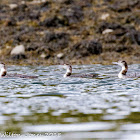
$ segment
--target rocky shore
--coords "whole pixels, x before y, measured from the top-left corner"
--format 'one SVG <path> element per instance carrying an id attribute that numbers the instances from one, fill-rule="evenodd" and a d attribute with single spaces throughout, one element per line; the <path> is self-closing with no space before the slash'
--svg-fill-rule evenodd
<path id="1" fill-rule="evenodd" d="M 1 0 L 0 7 L 0 60 L 8 64 L 29 65 L 44 65 L 57 64 L 67 62 L 74 64 L 93 64 L 97 63 L 104 64 L 111 64 L 112 61 L 116 61 L 123 59 L 131 63 L 140 63 L 140 1 L 138 0 L 76 0 L 27 0 L 23 1 L 11 0 Z"/>

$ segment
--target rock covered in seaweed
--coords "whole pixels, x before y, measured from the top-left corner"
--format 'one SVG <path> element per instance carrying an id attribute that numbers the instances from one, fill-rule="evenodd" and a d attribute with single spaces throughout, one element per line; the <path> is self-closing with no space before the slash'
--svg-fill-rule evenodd
<path id="1" fill-rule="evenodd" d="M 8 0 L 6 1 L 2 0 L 0 7 L 0 32 L 1 38 L 0 43 L 1 51 L 1 59 L 6 58 L 9 60 L 9 58 L 13 58 L 10 54 L 10 48 L 7 52 L 6 46 L 15 46 L 18 44 L 23 44 L 26 50 L 26 54 L 18 55 L 17 54 L 15 58 L 29 58 L 25 61 L 30 61 L 31 64 L 36 59 L 42 63 L 53 63 L 61 60 L 65 60 L 78 61 L 82 59 L 83 63 L 86 58 L 93 58 L 96 60 L 102 60 L 99 63 L 104 61 L 109 54 L 115 54 L 110 57 L 117 59 L 124 56 L 131 58 L 130 60 L 139 60 L 140 42 L 140 32 L 139 28 L 140 22 L 140 13 L 139 15 L 140 1 L 138 0 L 126 0 L 128 1 L 120 0 L 104 0 L 100 1 L 90 0 L 49 0 L 31 1 L 33 0 L 22 1 Z M 42 61 L 43 58 L 46 61 Z"/>
<path id="2" fill-rule="evenodd" d="M 101 43 L 100 43 L 96 41 L 92 40 L 90 41 L 83 41 L 74 45 L 72 48 L 72 52 L 70 53 L 74 56 L 72 57 L 76 56 L 77 58 L 82 57 L 88 56 L 96 54 L 97 55 L 102 53 L 102 47 Z"/>

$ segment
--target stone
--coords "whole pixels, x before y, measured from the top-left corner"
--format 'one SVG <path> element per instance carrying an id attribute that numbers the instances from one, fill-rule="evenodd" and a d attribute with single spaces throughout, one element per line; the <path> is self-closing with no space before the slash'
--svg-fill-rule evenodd
<path id="1" fill-rule="evenodd" d="M 83 10 L 81 6 L 77 5 L 67 8 L 68 7 L 64 7 L 60 10 L 60 14 L 64 17 L 66 17 L 64 18 L 68 20 L 67 21 L 68 25 L 77 23 L 83 20 L 84 16 Z"/>
<path id="2" fill-rule="evenodd" d="M 103 53 L 102 52 L 102 44 L 94 40 L 86 41 L 85 40 L 79 43 L 76 43 L 73 47 L 71 53 L 70 52 L 71 57 L 75 57 L 79 58 L 88 56 L 92 55 L 96 54 L 95 55 Z"/>
<path id="3" fill-rule="evenodd" d="M 57 58 L 61 59 L 65 56 L 64 55 L 63 53 L 59 53 L 58 55 L 57 53 Z"/>
<path id="4" fill-rule="evenodd" d="M 58 32 L 60 33 L 52 32 L 47 32 L 44 38 L 44 42 L 46 43 L 46 48 L 52 51 L 60 51 L 60 50 L 68 47 L 68 43 L 70 39 L 69 34 L 68 34 L 64 32 Z"/>
<path id="5" fill-rule="evenodd" d="M 11 53 L 11 57 L 13 60 L 26 59 L 25 52 L 25 47 L 23 45 L 20 45 L 16 46 L 16 47 L 12 49 Z"/>
<path id="6" fill-rule="evenodd" d="M 12 49 L 11 54 L 12 55 L 24 54 L 25 52 L 25 47 L 23 45 L 20 45 L 16 46 L 16 47 Z"/>
<path id="7" fill-rule="evenodd" d="M 40 56 L 41 58 L 45 58 L 46 56 L 45 52 L 44 54 L 43 52 Z"/>
<path id="8" fill-rule="evenodd" d="M 52 56 L 48 53 L 50 52 L 46 53 L 48 52 L 42 52 L 40 56 L 40 58 L 47 59 L 51 57 Z"/>
<path id="9" fill-rule="evenodd" d="M 53 27 L 58 27 L 67 26 L 68 24 L 67 19 L 63 17 L 55 16 L 53 17 L 48 18 L 41 22 L 40 21 L 40 26 Z"/>
<path id="10" fill-rule="evenodd" d="M 100 18 L 102 20 L 106 20 L 110 15 L 107 13 L 103 14 L 102 14 Z"/>
<path id="11" fill-rule="evenodd" d="M 9 6 L 11 10 L 15 10 L 18 6 L 17 4 L 9 4 Z"/>
<path id="12" fill-rule="evenodd" d="M 98 27 L 97 32 L 101 33 L 106 29 L 113 29 L 111 30 L 122 29 L 123 30 L 124 29 L 121 25 L 116 23 L 103 22 L 97 27 L 97 29 Z"/>
<path id="13" fill-rule="evenodd" d="M 106 29 L 101 33 L 104 34 L 105 34 L 113 32 L 113 30 L 111 29 Z"/>

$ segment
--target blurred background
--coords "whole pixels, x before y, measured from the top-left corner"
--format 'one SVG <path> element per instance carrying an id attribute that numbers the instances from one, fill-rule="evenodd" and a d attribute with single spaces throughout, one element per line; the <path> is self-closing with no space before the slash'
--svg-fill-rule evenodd
<path id="1" fill-rule="evenodd" d="M 0 0 L 0 60 L 8 64 L 34 65 L 57 64 L 63 62 L 69 62 L 73 64 L 94 64 L 92 63 L 109 64 L 113 61 L 117 61 L 123 59 L 131 63 L 140 63 L 140 1 L 138 0 L 77 0 L 16 0 Z"/>

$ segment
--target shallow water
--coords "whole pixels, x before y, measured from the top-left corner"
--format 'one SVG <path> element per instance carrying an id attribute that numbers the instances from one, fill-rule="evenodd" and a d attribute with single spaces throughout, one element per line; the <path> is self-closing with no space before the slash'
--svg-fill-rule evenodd
<path id="1" fill-rule="evenodd" d="M 36 75 L 40 77 L 36 79 L 8 78 L 2 78 L 0 82 L 0 136 L 3 137 L 2 134 L 7 134 L 6 139 L 21 139 L 21 137 L 9 137 L 13 134 L 37 134 L 41 135 L 33 138 L 48 139 L 70 139 L 79 138 L 112 139 L 140 139 L 140 78 L 136 79 L 118 79 L 117 74 L 120 69 L 118 66 L 112 65 L 84 65 L 76 66 L 73 66 L 73 73 L 99 73 L 100 77 L 95 79 L 87 78 L 62 78 L 65 71 L 62 66 L 45 66 L 33 67 L 9 66 L 8 69 L 9 73 L 14 73 L 16 72 L 21 74 Z M 140 64 L 129 65 L 132 72 L 139 71 L 140 67 Z M 49 137 L 45 135 L 56 132 L 56 134 Z M 31 137 L 27 135 L 26 139 L 31 139 Z"/>

